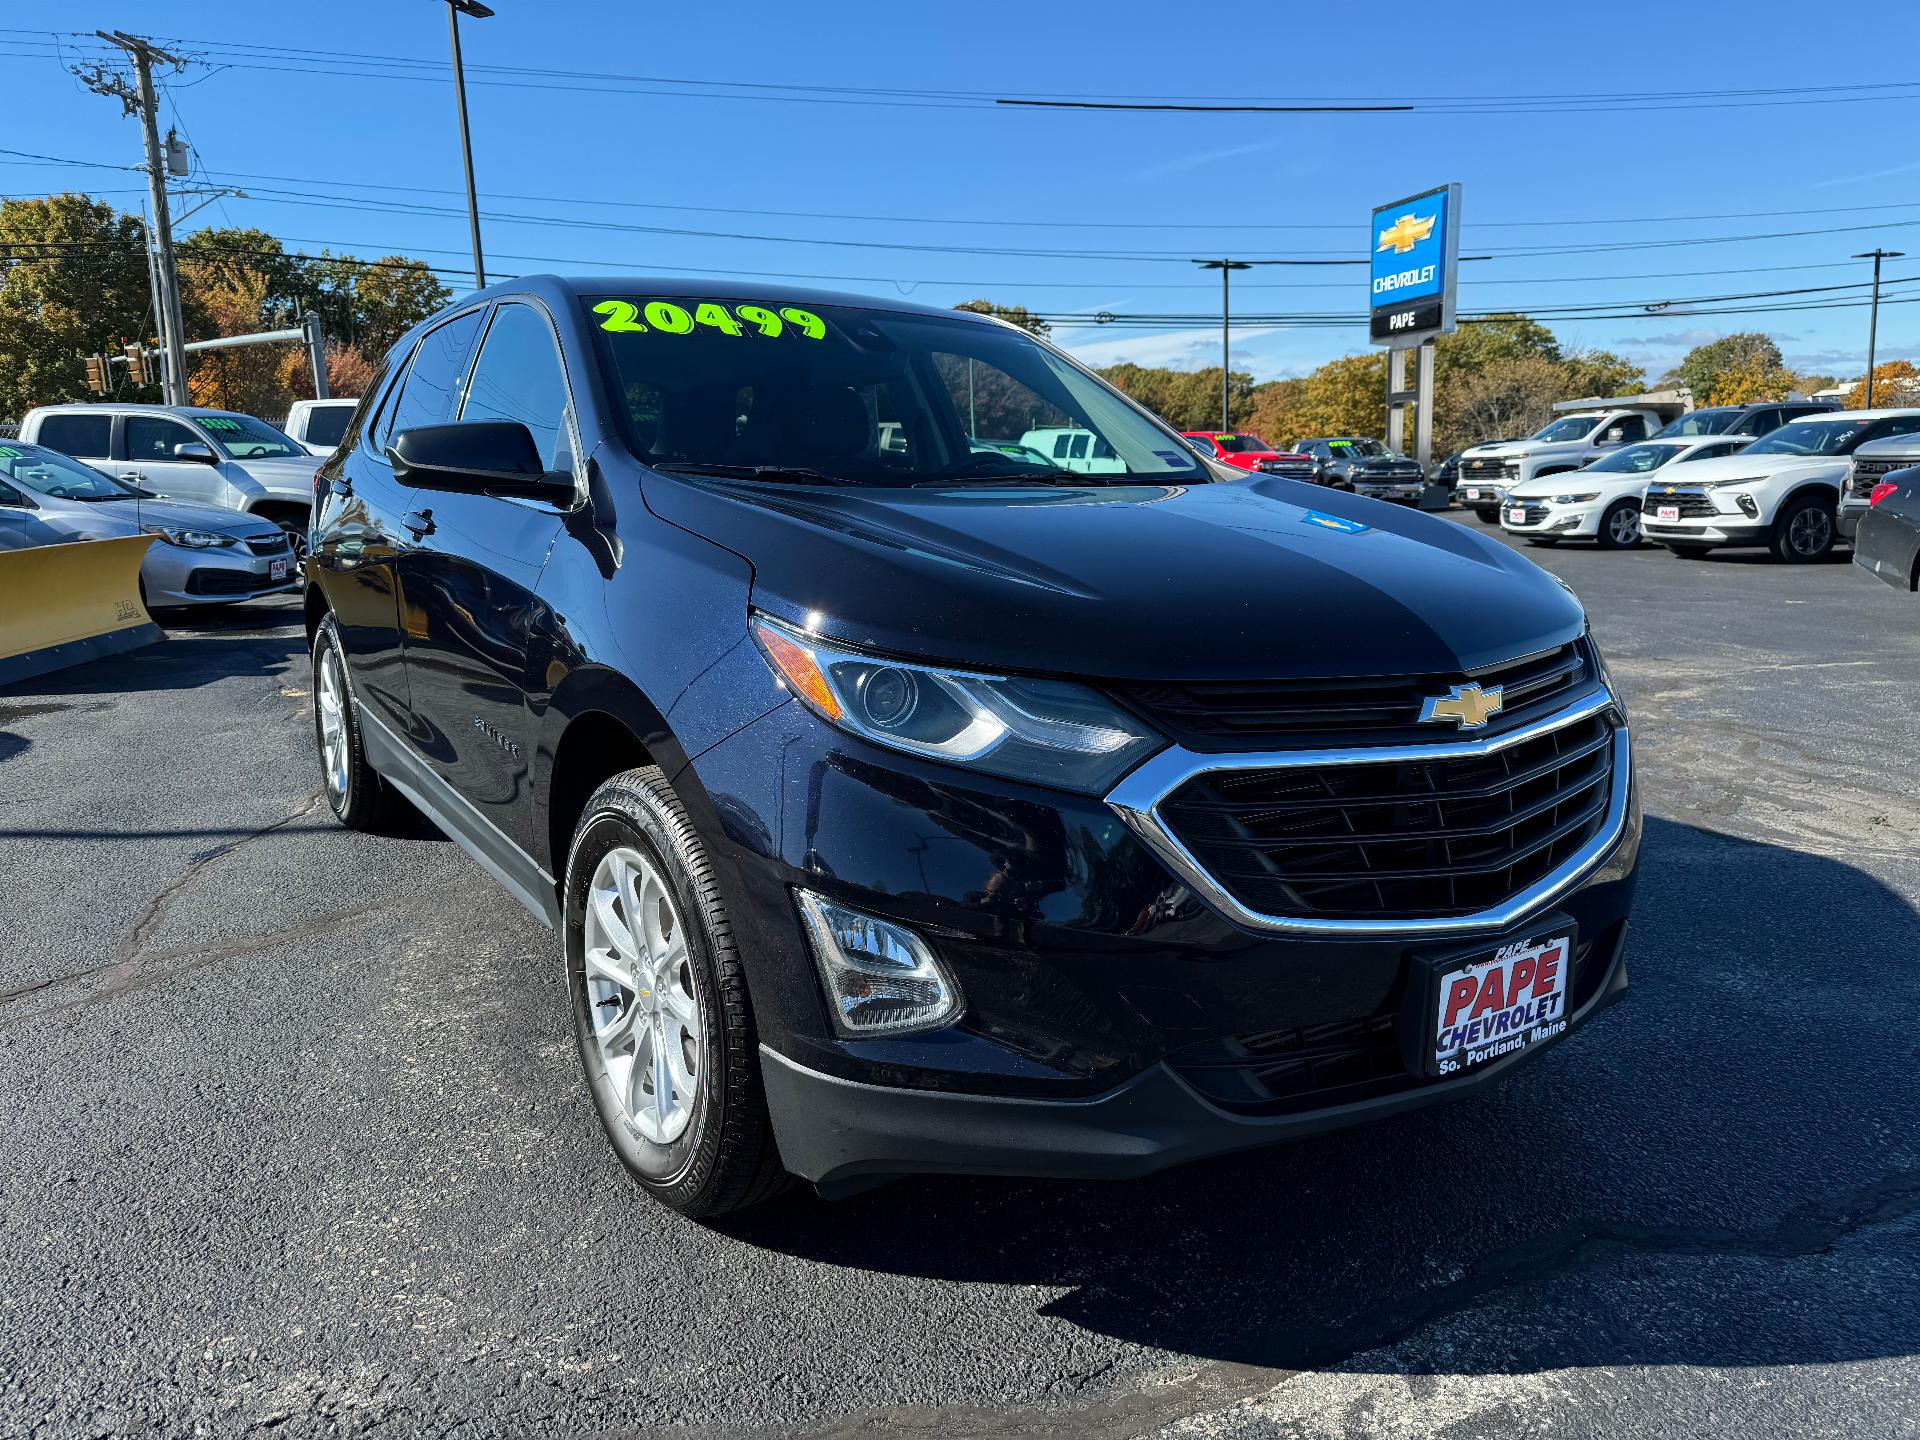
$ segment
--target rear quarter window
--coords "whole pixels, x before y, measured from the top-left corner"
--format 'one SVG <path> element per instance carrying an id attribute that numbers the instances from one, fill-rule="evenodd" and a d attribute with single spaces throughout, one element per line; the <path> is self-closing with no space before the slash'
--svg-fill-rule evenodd
<path id="1" fill-rule="evenodd" d="M 58 413 L 43 417 L 35 438 L 36 443 L 72 456 L 90 458 L 107 458 L 110 452 L 111 416 L 103 414 Z"/>

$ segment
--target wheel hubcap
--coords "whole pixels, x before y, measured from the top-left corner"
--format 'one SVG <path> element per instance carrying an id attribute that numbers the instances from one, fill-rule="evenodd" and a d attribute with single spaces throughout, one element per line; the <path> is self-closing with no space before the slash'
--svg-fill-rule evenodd
<path id="1" fill-rule="evenodd" d="M 1630 544 L 1638 538 L 1639 526 L 1639 517 L 1636 512 L 1625 509 L 1615 512 L 1610 524 L 1611 537 L 1620 544 Z"/>
<path id="2" fill-rule="evenodd" d="M 629 1122 L 647 1141 L 666 1145 L 683 1134 L 692 1118 L 702 1057 L 702 1027 L 696 984 L 681 920 L 662 877 L 649 860 L 634 848 L 616 847 L 598 862 L 587 897 L 584 932 L 585 983 L 594 1038 L 611 1086 Z"/>
<path id="3" fill-rule="evenodd" d="M 337 652 L 329 645 L 323 652 L 315 694 L 326 783 L 334 797 L 344 796 L 348 782 L 346 721 L 345 716 L 345 686 Z"/>
<path id="4" fill-rule="evenodd" d="M 1825 547 L 1830 531 L 1830 523 L 1826 515 L 1819 511 L 1810 509 L 1802 511 L 1793 518 L 1789 531 L 1789 542 L 1796 552 L 1803 555 L 1817 554 Z"/>

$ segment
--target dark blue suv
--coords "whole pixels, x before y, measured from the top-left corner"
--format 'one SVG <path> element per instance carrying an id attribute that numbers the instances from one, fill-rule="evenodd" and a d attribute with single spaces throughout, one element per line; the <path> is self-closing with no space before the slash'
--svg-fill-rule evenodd
<path id="1" fill-rule="evenodd" d="M 1214 468 L 1160 422 L 1042 340 L 989 317 L 849 297 L 700 282 L 533 277 L 474 294 L 397 344 L 317 480 L 307 607 L 326 794 L 346 825 L 378 828 L 411 801 L 561 938 L 585 1074 L 614 1149 L 653 1195 L 688 1214 L 713 1214 L 764 1198 L 798 1175 L 833 1194 L 911 1171 L 1115 1177 L 1354 1123 L 1477 1090 L 1617 997 L 1640 826 L 1625 712 L 1572 594 L 1524 558 L 1447 520 L 1295 481 Z M 1019 443 L 1029 430 L 1088 430 L 1119 460 L 1113 472 L 1061 470 Z"/>

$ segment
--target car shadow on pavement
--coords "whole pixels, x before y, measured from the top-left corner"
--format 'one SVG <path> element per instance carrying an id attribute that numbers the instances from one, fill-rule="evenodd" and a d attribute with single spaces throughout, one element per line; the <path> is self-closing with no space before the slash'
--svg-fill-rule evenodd
<path id="1" fill-rule="evenodd" d="M 194 614 L 191 630 L 170 630 L 164 638 L 141 649 L 96 660 L 0 687 L 0 698 L 36 696 L 99 695 L 194 689 L 236 676 L 284 677 L 291 683 L 306 688 L 307 651 L 297 612 L 257 610 L 240 614 Z"/>
<path id="2" fill-rule="evenodd" d="M 1111 1337 L 1193 1356 L 1293 1370 L 1331 1366 L 1409 1373 L 1491 1372 L 1635 1362 L 1746 1365 L 1816 1362 L 1920 1351 L 1920 1302 L 1880 1307 L 1880 1325 L 1830 1323 L 1781 1267 L 1823 1264 L 1867 1232 L 1896 1245 L 1920 1207 L 1920 1171 L 1900 1168 L 1920 1092 L 1912 1018 L 1920 1009 L 1920 916 L 1895 892 L 1850 863 L 1649 818 L 1628 952 L 1633 985 L 1627 999 L 1487 1093 L 1360 1130 L 1174 1170 L 1127 1184 L 1074 1184 L 920 1177 L 830 1204 L 805 1194 L 723 1225 L 737 1239 L 832 1264 L 980 1284 L 1059 1290 L 1039 1308 Z M 1442 1346 L 1437 1358 L 1381 1350 L 1450 1316 L 1496 1313 L 1522 1295 L 1565 1323 L 1528 1316 L 1468 1351 Z M 1650 1281 L 1656 1269 L 1699 1302 L 1680 1324 L 1672 1295 Z M 1578 1312 L 1600 1290 L 1618 1292 L 1592 1319 Z"/>

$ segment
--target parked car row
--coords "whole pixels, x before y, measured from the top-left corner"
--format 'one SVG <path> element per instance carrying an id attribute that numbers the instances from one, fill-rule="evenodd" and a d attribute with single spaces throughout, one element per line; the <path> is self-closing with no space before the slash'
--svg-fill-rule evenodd
<path id="1" fill-rule="evenodd" d="M 1647 538 L 1685 558 L 1696 558 L 1717 547 L 1767 547 L 1782 561 L 1801 564 L 1825 559 L 1837 544 L 1851 539 L 1881 476 L 1920 462 L 1920 408 L 1841 412 L 1810 403 L 1788 406 L 1725 407 L 1683 415 L 1650 440 L 1618 448 L 1579 468 L 1502 486 L 1496 516 L 1503 529 L 1539 545 L 1589 537 L 1605 548 L 1627 548 Z M 1786 422 L 1762 431 L 1783 414 Z"/>

